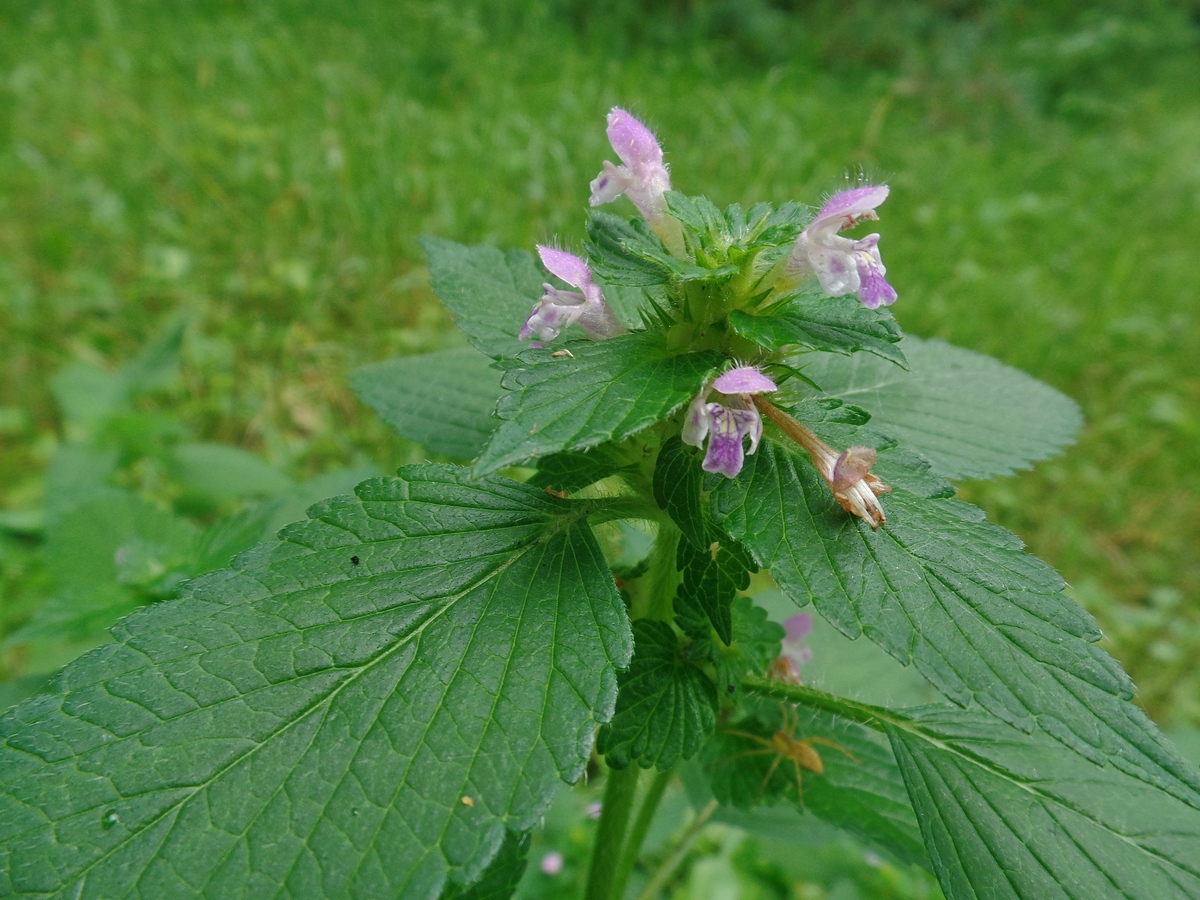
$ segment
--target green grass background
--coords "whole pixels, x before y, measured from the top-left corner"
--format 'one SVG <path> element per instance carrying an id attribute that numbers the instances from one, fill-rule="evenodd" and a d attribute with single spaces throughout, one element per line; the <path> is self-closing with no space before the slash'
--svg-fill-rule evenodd
<path id="1" fill-rule="evenodd" d="M 174 311 L 191 316 L 180 376 L 140 404 L 179 419 L 199 438 L 245 445 L 297 477 L 368 459 L 388 468 L 422 454 L 389 433 L 348 393 L 346 373 L 360 363 L 460 342 L 429 290 L 416 237 L 424 233 L 518 248 L 553 239 L 579 245 L 589 181 L 611 155 L 602 121 L 612 104 L 625 105 L 657 129 L 678 189 L 724 202 L 819 200 L 860 172 L 893 186 L 879 229 L 903 328 L 994 354 L 1077 398 L 1089 422 L 1077 447 L 1033 472 L 964 490 L 1066 574 L 1078 599 L 1097 615 L 1155 717 L 1169 725 L 1200 724 L 1200 473 L 1200 298 L 1200 60 L 1197 3 L 940 2 L 632 2 L 428 3 L 396 1 L 12 2 L 0 6 L 0 507 L 20 510 L 41 504 L 41 474 L 62 433 L 48 381 L 57 368 L 79 358 L 113 366 L 130 357 Z M 0 619 L 16 624 L 39 567 L 27 537 L 8 541 L 0 559 Z"/>

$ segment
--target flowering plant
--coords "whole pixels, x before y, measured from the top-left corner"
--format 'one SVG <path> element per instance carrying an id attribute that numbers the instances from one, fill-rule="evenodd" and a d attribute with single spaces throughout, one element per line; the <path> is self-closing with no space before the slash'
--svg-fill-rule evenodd
<path id="1" fill-rule="evenodd" d="M 632 200 L 635 219 L 594 211 L 581 253 L 545 246 L 533 255 L 426 240 L 434 288 L 474 347 L 377 364 L 355 374 L 358 393 L 392 425 L 436 454 L 473 463 L 412 465 L 310 508 L 308 518 L 113 630 L 116 640 L 69 665 L 53 690 L 0 719 L 0 894 L 93 895 L 509 897 L 525 868 L 528 837 L 560 784 L 580 781 L 595 753 L 608 771 L 586 892 L 589 900 L 623 897 L 659 800 L 682 765 L 710 801 L 696 816 L 782 804 L 848 831 L 884 857 L 928 868 L 948 896 L 1186 897 L 1200 895 L 1200 778 L 1133 703 L 1130 680 L 1099 646 L 1096 623 L 1064 594 L 1060 578 L 954 494 L 949 478 L 1003 475 L 1060 449 L 1079 425 L 1071 401 L 996 362 L 934 341 L 902 340 L 876 234 L 848 236 L 887 200 L 887 186 L 860 184 L 830 196 L 814 214 L 800 203 L 717 206 L 673 191 L 659 142 L 641 122 L 616 108 L 607 129 L 621 166 L 607 161 L 591 186 L 591 205 Z M 948 702 L 916 707 L 864 702 L 806 685 L 808 613 L 775 623 L 753 598 L 768 574 L 785 597 L 918 671 Z M 649 551 L 633 554 L 630 522 L 654 534 Z M 564 858 L 547 853 L 539 870 L 556 878 Z M 643 770 L 656 772 L 633 814 Z"/>

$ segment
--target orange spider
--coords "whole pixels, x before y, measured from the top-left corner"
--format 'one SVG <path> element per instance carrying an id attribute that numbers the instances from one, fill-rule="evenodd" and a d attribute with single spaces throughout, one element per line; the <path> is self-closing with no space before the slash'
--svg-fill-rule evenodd
<path id="1" fill-rule="evenodd" d="M 752 733 L 738 730 L 723 730 L 723 733 L 738 736 L 762 745 L 764 749 L 746 751 L 732 755 L 723 762 L 749 756 L 775 754 L 774 759 L 759 788 L 758 794 L 759 798 L 782 762 L 787 759 L 793 763 L 800 806 L 804 807 L 801 769 L 822 775 L 824 768 L 823 763 L 813 745 L 818 744 L 838 750 L 855 762 L 860 762 L 855 756 L 837 743 L 821 737 L 797 738 L 796 733 L 800 723 L 798 711 L 781 704 L 783 715 L 782 727 L 769 739 Z"/>

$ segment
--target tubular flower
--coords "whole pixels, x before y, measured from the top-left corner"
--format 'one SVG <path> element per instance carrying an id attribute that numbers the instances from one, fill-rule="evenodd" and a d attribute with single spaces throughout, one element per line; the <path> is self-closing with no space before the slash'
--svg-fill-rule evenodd
<path id="1" fill-rule="evenodd" d="M 756 404 L 784 433 L 807 451 L 817 470 L 828 484 L 833 495 L 844 510 L 863 519 L 875 530 L 887 521 L 877 497 L 891 491 L 890 487 L 869 471 L 876 460 L 876 450 L 866 447 L 852 446 L 840 454 L 819 438 L 809 429 L 762 398 Z"/>
<path id="2" fill-rule="evenodd" d="M 521 341 L 535 335 L 543 342 L 554 340 L 569 324 L 578 323 L 593 339 L 602 339 L 624 333 L 624 328 L 604 299 L 601 288 L 593 282 L 586 261 L 567 252 L 544 246 L 538 245 L 537 250 L 547 270 L 573 287 L 580 288 L 579 292 L 561 290 L 548 283 L 543 284 L 543 296 L 533 307 L 519 334 Z"/>
<path id="3" fill-rule="evenodd" d="M 731 478 L 736 476 L 743 466 L 746 453 L 752 454 L 756 451 L 763 432 L 762 420 L 751 399 L 752 395 L 777 390 L 777 386 L 754 367 L 744 366 L 730 370 L 717 378 L 693 400 L 688 409 L 681 437 L 684 443 L 700 448 L 708 438 L 708 448 L 701 467 L 706 471 L 721 473 Z M 713 389 L 723 395 L 720 402 L 708 402 Z M 750 440 L 749 451 L 744 451 L 744 439 L 748 436 Z"/>
<path id="4" fill-rule="evenodd" d="M 682 233 L 678 222 L 668 215 L 665 194 L 671 187 L 668 170 L 663 161 L 662 150 L 652 132 L 642 123 L 622 108 L 614 107 L 607 117 L 607 134 L 613 148 L 625 165 L 618 166 L 605 160 L 601 173 L 590 183 L 590 203 L 593 207 L 614 201 L 623 194 L 627 196 L 672 252 L 681 255 L 683 250 Z"/>
<path id="5" fill-rule="evenodd" d="M 787 265 L 788 274 L 795 276 L 815 275 L 825 291 L 834 298 L 854 292 L 866 308 L 872 309 L 891 304 L 897 299 L 897 293 L 884 277 L 886 273 L 878 248 L 879 234 L 871 234 L 859 240 L 842 237 L 838 232 L 854 226 L 862 221 L 877 220 L 875 209 L 888 197 L 889 189 L 886 185 L 860 187 L 837 193 L 829 199 L 798 238 Z"/>

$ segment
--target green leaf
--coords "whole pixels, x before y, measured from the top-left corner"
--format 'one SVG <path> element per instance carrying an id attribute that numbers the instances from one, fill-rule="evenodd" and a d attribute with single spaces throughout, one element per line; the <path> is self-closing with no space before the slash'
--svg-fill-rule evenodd
<path id="1" fill-rule="evenodd" d="M 827 712 L 778 704 L 765 704 L 758 714 L 719 728 L 703 754 L 712 778 L 713 794 L 722 802 L 747 811 L 761 804 L 785 801 L 857 836 L 902 861 L 930 867 L 920 830 L 900 772 L 887 740 L 876 731 Z M 800 742 L 816 739 L 810 746 L 818 755 L 823 773 L 810 771 L 773 745 L 777 731 Z"/>
<path id="2" fill-rule="evenodd" d="M 675 606 L 678 615 L 676 621 L 685 632 L 694 638 L 688 653 L 689 657 L 709 662 L 714 666 L 719 697 L 735 692 L 738 685 L 747 674 L 765 675 L 771 662 L 779 656 L 784 632 L 783 626 L 769 620 L 767 611 L 757 606 L 750 597 L 739 596 L 731 603 L 732 639 L 729 643 L 714 639 L 715 634 L 708 617 L 691 606 L 682 604 L 677 594 Z"/>
<path id="3" fill-rule="evenodd" d="M 598 448 L 590 452 L 577 452 L 571 451 L 552 454 L 538 460 L 537 472 L 527 481 L 530 485 L 555 491 L 573 492 L 589 486 L 616 473 L 620 467 L 619 461 Z"/>
<path id="4" fill-rule="evenodd" d="M 694 548 L 707 550 L 712 541 L 708 537 L 701 495 L 703 486 L 703 471 L 695 451 L 683 444 L 679 436 L 673 436 L 664 443 L 660 451 L 653 476 L 652 487 L 656 503 L 666 512 L 681 531 L 685 540 L 691 543 Z"/>
<path id="5" fill-rule="evenodd" d="M 311 519 L 283 530 L 281 542 L 247 551 L 231 568 L 194 581 L 183 598 L 138 612 L 115 629 L 116 642 L 83 657 L 64 670 L 57 693 L 27 701 L 0 720 L 0 818 L 6 833 L 0 852 L 0 894 L 61 892 L 73 896 L 149 895 L 436 896 L 450 878 L 462 884 L 478 879 L 510 831 L 529 830 L 562 780 L 575 781 L 585 770 L 596 724 L 609 718 L 616 698 L 615 668 L 626 666 L 632 650 L 629 624 L 611 575 L 583 518 L 595 504 L 569 503 L 503 478 L 471 481 L 465 469 L 413 465 L 311 509 Z"/>
<path id="6" fill-rule="evenodd" d="M 81 652 L 107 640 L 108 630 L 117 620 L 147 602 L 173 596 L 184 581 L 194 573 L 196 530 L 189 522 L 127 491 L 103 487 L 82 503 L 52 519 L 47 530 L 46 556 L 54 584 L 54 595 L 34 612 L 29 621 L 6 639 L 5 644 L 21 646 L 42 672 L 61 666 Z"/>
<path id="7" fill-rule="evenodd" d="M 426 236 L 420 241 L 427 255 L 433 290 L 441 301 L 455 317 L 456 323 L 476 348 L 491 358 L 513 357 L 526 347 L 516 337 L 542 292 L 541 286 L 548 278 L 529 252 L 513 250 L 504 253 L 490 246 L 467 246 L 450 241 Z"/>
<path id="8" fill-rule="evenodd" d="M 1083 420 L 1075 402 L 1054 389 L 990 357 L 935 340 L 922 340 L 909 336 L 900 344 L 912 368 L 908 373 L 879 360 L 860 355 L 849 359 L 829 354 L 810 354 L 800 358 L 805 374 L 819 384 L 824 392 L 857 404 L 871 413 L 873 424 L 929 459 L 940 474 L 949 478 L 983 478 L 1009 474 L 1055 454 L 1075 440 Z"/>
<path id="9" fill-rule="evenodd" d="M 423 445 L 430 453 L 468 461 L 477 456 L 498 424 L 493 414 L 500 393 L 500 375 L 487 357 L 468 347 L 387 360 L 358 368 L 351 375 L 351 385 L 357 395 L 400 435 Z"/>
<path id="10" fill-rule="evenodd" d="M 976 710 L 928 707 L 905 711 L 907 718 L 886 722 L 887 732 L 904 776 L 939 880 L 948 900 L 989 896 L 1052 898 L 1162 900 L 1200 897 L 1200 810 L 1114 769 L 1089 765 L 1042 734 L 1025 735 Z"/>
<path id="11" fill-rule="evenodd" d="M 772 352 L 791 345 L 848 355 L 860 351 L 867 351 L 904 368 L 908 364 L 898 345 L 903 333 L 887 308 L 868 310 L 853 296 L 834 298 L 810 294 L 802 294 L 772 309 L 769 314 L 755 315 L 737 309 L 730 313 L 729 321 L 735 331 Z"/>
<path id="12" fill-rule="evenodd" d="M 238 447 L 219 443 L 186 443 L 172 449 L 172 474 L 187 488 L 218 504 L 245 497 L 260 497 L 276 495 L 289 489 L 293 483 L 285 474 L 260 456 Z"/>
<path id="13" fill-rule="evenodd" d="M 478 882 L 466 888 L 450 882 L 443 891 L 440 900 L 509 900 L 513 895 L 526 869 L 528 853 L 531 841 L 529 833 L 518 835 L 509 832 L 506 836 L 501 848 Z"/>
<path id="14" fill-rule="evenodd" d="M 616 708 L 612 721 L 600 730 L 597 748 L 611 766 L 623 769 L 636 760 L 643 768 L 655 767 L 664 771 L 695 755 L 715 724 L 717 697 L 711 681 L 694 665 L 681 656 L 675 633 L 667 623 L 648 620 L 634 622 L 635 653 L 629 669 L 618 676 L 619 689 Z"/>
<path id="15" fill-rule="evenodd" d="M 709 523 L 706 527 L 706 542 L 698 546 L 684 539 L 679 542 L 676 559 L 678 569 L 682 574 L 682 581 L 678 588 L 675 606 L 677 610 L 700 609 L 726 645 L 732 642 L 731 606 L 739 590 L 745 590 L 749 585 L 751 572 L 758 571 L 754 561 L 742 546 L 732 539 L 721 529 Z"/>
<path id="16" fill-rule="evenodd" d="M 672 281 L 722 282 L 727 280 L 739 271 L 736 265 L 727 265 L 711 268 L 687 262 L 672 255 L 643 219 L 638 218 L 630 222 L 608 213 L 593 211 L 587 226 L 590 242 L 587 247 L 596 272 L 605 282 L 634 286 L 651 286 Z"/>
<path id="17" fill-rule="evenodd" d="M 473 468 L 476 474 L 485 474 L 511 464 L 560 451 L 586 449 L 608 440 L 621 440 L 662 419 L 692 399 L 711 372 L 722 364 L 723 356 L 713 351 L 668 356 L 663 336 L 641 332 L 597 342 L 576 342 L 571 345 L 574 356 L 555 357 L 550 350 L 527 350 L 504 375 L 503 387 L 510 392 L 502 397 L 496 411 L 502 422 Z"/>
<path id="18" fill-rule="evenodd" d="M 964 706 L 973 700 L 1002 719 L 1027 732 L 1039 727 L 1092 761 L 1111 764 L 1185 798 L 1200 800 L 1200 778 L 1168 747 L 1146 716 L 1129 701 L 1133 687 L 1117 663 L 1094 643 L 1101 635 L 1090 616 L 1061 593 L 1064 584 L 1056 573 L 1022 550 L 1017 537 L 983 521 L 980 510 L 958 501 L 921 496 L 893 479 L 895 491 L 882 499 L 888 523 L 876 532 L 843 511 L 809 461 L 768 439 L 735 480 L 724 481 L 713 494 L 714 514 L 799 606 L 813 602 L 821 614 L 850 638 L 863 633 L 905 664 L 912 664 L 947 697 Z M 884 463 L 894 452 L 885 450 L 879 457 Z"/>

